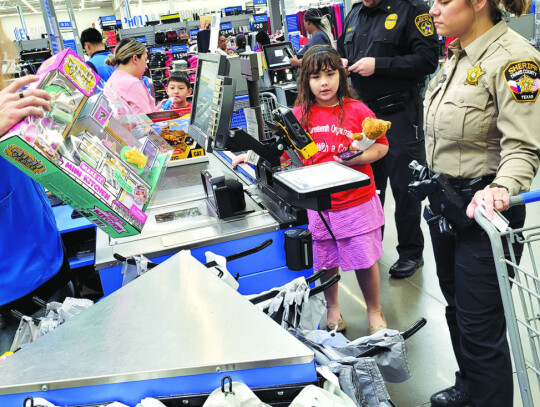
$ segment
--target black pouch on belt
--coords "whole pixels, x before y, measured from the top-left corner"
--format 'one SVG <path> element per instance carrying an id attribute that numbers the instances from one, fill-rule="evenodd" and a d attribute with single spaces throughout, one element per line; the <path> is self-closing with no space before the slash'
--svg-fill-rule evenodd
<path id="1" fill-rule="evenodd" d="M 367 104 L 375 113 L 389 113 L 404 110 L 406 101 L 402 93 L 398 91 L 369 101 Z"/>
<path id="2" fill-rule="evenodd" d="M 285 240 L 284 245 L 286 257 L 286 264 L 289 269 L 295 271 L 299 271 L 311 268 L 313 267 L 312 235 L 309 229 L 301 228 L 287 230 L 284 234 Z"/>

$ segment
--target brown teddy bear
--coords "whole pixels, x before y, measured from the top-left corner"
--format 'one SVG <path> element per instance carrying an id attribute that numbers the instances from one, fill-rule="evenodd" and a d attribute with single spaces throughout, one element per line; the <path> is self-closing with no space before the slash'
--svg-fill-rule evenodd
<path id="1" fill-rule="evenodd" d="M 354 140 L 349 149 L 356 150 L 364 150 L 373 144 L 375 140 L 384 135 L 391 126 L 391 122 L 379 119 L 372 118 L 367 116 L 362 123 L 362 133 L 354 133 L 352 136 Z"/>

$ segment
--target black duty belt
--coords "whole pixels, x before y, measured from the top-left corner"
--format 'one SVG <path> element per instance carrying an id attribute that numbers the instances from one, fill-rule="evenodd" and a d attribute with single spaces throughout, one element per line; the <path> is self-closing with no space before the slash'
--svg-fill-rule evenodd
<path id="1" fill-rule="evenodd" d="M 478 191 L 484 188 L 488 185 L 492 183 L 495 178 L 495 175 L 486 175 L 470 179 L 460 178 L 448 178 L 449 183 L 459 192 L 461 192 L 462 196 L 471 197 Z"/>
<path id="2" fill-rule="evenodd" d="M 374 113 L 389 113 L 405 109 L 406 103 L 418 97 L 419 93 L 418 88 L 411 88 L 409 89 L 401 90 L 393 92 L 374 98 L 364 98 L 363 100 Z"/>

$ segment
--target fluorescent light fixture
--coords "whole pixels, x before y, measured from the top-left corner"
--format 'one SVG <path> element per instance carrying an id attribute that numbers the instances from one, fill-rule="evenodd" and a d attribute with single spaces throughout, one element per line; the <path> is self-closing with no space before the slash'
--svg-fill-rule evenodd
<path id="1" fill-rule="evenodd" d="M 80 8 L 81 10 L 85 8 L 85 0 L 81 0 L 80 4 Z"/>
<path id="2" fill-rule="evenodd" d="M 38 12 L 34 7 L 29 4 L 27 0 L 21 0 L 22 2 L 34 12 L 36 13 Z"/>

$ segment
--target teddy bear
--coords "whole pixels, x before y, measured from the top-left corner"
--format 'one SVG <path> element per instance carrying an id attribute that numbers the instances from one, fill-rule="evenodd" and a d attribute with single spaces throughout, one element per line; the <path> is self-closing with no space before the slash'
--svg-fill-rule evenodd
<path id="1" fill-rule="evenodd" d="M 384 135 L 391 126 L 391 122 L 379 119 L 367 117 L 362 122 L 362 133 L 355 133 L 352 135 L 353 141 L 354 140 L 349 149 L 355 150 L 359 150 L 364 151 L 375 142 L 375 140 Z"/>

